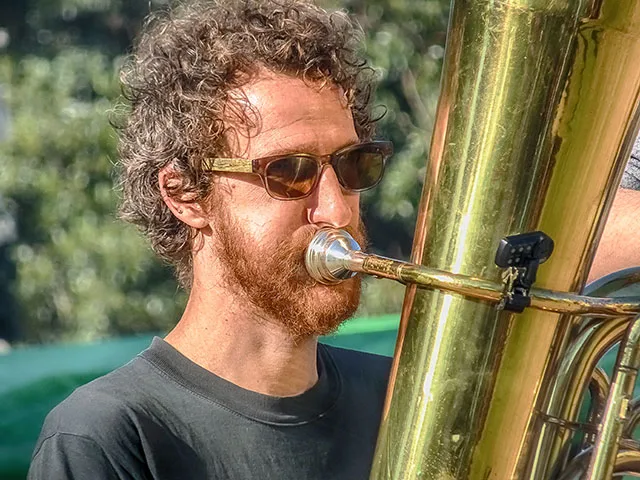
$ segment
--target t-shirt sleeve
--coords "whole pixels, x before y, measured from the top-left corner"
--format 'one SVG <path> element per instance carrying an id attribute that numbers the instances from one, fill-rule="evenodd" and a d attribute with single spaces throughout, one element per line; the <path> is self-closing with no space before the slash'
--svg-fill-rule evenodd
<path id="1" fill-rule="evenodd" d="M 636 190 L 640 190 L 640 136 L 633 147 L 632 154 L 627 164 L 622 178 L 621 187 L 624 188 Z"/>
<path id="2" fill-rule="evenodd" d="M 43 440 L 34 454 L 28 474 L 27 480 L 73 480 L 77 479 L 108 480 L 120 480 L 125 478 L 117 473 L 104 451 L 94 440 L 83 436 L 65 433 L 57 433 Z"/>

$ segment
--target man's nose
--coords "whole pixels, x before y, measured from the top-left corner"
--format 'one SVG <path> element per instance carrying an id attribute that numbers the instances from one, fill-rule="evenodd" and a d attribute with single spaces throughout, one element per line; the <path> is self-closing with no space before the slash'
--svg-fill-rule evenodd
<path id="1" fill-rule="evenodd" d="M 332 167 L 328 165 L 323 168 L 316 190 L 309 198 L 308 217 L 308 221 L 312 224 L 323 226 L 330 226 L 336 228 L 341 228 L 347 226 L 351 222 L 353 213 L 350 205 Z"/>

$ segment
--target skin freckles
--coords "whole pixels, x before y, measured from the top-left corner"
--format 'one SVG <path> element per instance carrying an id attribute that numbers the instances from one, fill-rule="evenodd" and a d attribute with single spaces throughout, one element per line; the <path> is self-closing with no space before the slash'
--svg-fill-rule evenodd
<path id="1" fill-rule="evenodd" d="M 181 320 L 165 339 L 194 362 L 243 388 L 275 396 L 298 395 L 314 385 L 317 380 L 316 349 L 318 336 L 333 331 L 343 321 L 354 313 L 359 301 L 361 279 L 357 277 L 335 286 L 320 285 L 311 279 L 304 268 L 303 255 L 312 236 L 321 227 L 347 228 L 360 242 L 366 242 L 360 224 L 359 195 L 342 190 L 332 167 L 326 166 L 323 170 L 316 190 L 306 198 L 288 201 L 276 200 L 268 195 L 259 177 L 248 174 L 217 174 L 210 205 L 204 208 L 174 200 L 166 201 L 173 213 L 197 232 L 199 248 L 193 252 L 194 280 L 188 304 Z M 359 141 L 350 111 L 340 90 L 330 85 L 310 84 L 296 78 L 268 72 L 263 70 L 235 95 L 246 103 L 243 107 L 254 115 L 249 128 L 233 127 L 229 143 L 232 156 L 254 158 L 297 152 L 325 155 Z"/>

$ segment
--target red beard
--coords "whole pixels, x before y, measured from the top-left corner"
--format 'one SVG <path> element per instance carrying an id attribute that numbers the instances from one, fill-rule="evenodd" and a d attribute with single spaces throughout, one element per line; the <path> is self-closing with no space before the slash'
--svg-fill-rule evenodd
<path id="1" fill-rule="evenodd" d="M 335 331 L 341 323 L 352 316 L 359 305 L 361 290 L 361 278 L 357 276 L 333 286 L 320 284 L 309 276 L 304 265 L 304 254 L 317 228 L 311 225 L 307 228 L 301 229 L 287 242 L 281 242 L 275 245 L 250 244 L 240 227 L 224 212 L 218 212 L 223 216 L 215 233 L 220 247 L 216 253 L 226 271 L 226 284 L 234 291 L 244 295 L 251 304 L 263 312 L 268 319 L 274 319 L 288 331 L 292 337 L 299 339 L 329 334 Z M 358 228 L 345 228 L 363 248 L 367 245 L 364 226 L 361 221 Z"/>

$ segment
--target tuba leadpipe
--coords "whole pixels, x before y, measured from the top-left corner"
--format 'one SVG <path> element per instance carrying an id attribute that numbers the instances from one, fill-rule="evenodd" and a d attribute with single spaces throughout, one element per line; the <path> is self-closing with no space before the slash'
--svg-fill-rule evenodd
<path id="1" fill-rule="evenodd" d="M 325 227 L 316 233 L 306 251 L 305 258 L 305 265 L 312 278 L 321 283 L 329 285 L 337 283 L 358 273 L 395 280 L 406 285 L 410 284 L 425 288 L 431 288 L 463 295 L 480 300 L 485 300 L 499 305 L 507 293 L 504 283 L 444 271 L 377 255 L 364 253 L 350 234 L 344 230 Z M 631 316 L 640 313 L 640 297 L 612 298 L 594 297 L 537 288 L 530 289 L 531 308 L 558 313 L 568 313 L 576 315 Z"/>

